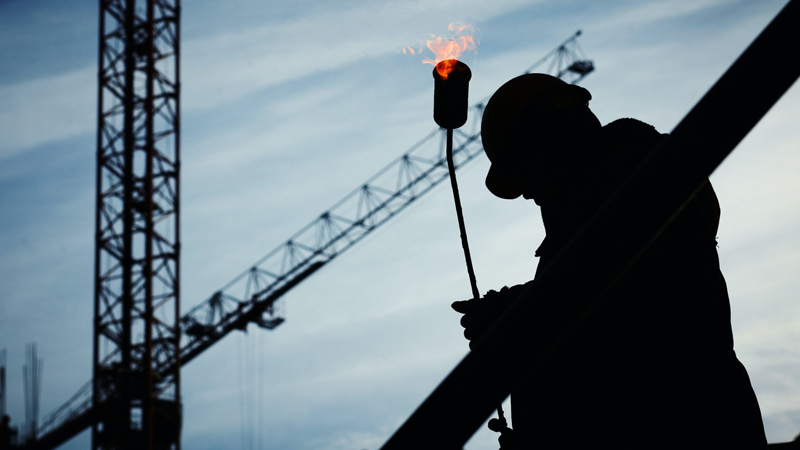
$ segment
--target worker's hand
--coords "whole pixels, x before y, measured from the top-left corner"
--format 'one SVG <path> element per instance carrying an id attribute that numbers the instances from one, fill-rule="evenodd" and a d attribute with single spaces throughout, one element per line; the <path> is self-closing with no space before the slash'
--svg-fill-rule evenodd
<path id="1" fill-rule="evenodd" d="M 504 287 L 498 292 L 491 289 L 483 298 L 452 302 L 451 306 L 455 311 L 464 314 L 460 322 L 464 329 L 464 335 L 470 342 L 470 348 L 473 349 L 473 344 L 477 342 L 516 298 L 519 293 L 519 289 L 523 286 L 515 286 L 511 288 Z"/>

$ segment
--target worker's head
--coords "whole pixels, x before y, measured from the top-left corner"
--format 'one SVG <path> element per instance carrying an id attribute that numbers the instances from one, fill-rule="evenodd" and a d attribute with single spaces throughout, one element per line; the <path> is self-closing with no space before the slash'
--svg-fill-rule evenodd
<path id="1" fill-rule="evenodd" d="M 601 125 L 587 105 L 592 95 L 585 89 L 546 74 L 526 74 L 510 80 L 498 89 L 486 105 L 482 121 L 482 138 L 484 149 L 492 164 L 486 179 L 486 187 L 499 198 L 512 199 L 522 195 L 526 198 L 531 198 L 541 204 L 542 192 L 548 189 L 550 181 L 567 173 L 578 163 L 584 163 L 589 152 L 588 143 Z"/>

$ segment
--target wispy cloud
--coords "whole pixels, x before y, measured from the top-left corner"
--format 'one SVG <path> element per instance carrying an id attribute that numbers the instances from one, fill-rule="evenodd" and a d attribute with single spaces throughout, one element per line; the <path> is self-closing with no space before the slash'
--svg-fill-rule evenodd
<path id="1" fill-rule="evenodd" d="M 600 27 L 608 29 L 618 29 L 631 26 L 645 27 L 654 23 L 696 15 L 710 9 L 723 6 L 727 4 L 733 4 L 737 0 L 656 0 L 658 1 L 643 2 L 627 5 L 623 11 L 619 11 L 602 21 Z"/>
<path id="2" fill-rule="evenodd" d="M 97 89 L 97 69 L 92 67 L 0 87 L 0 135 L 2 139 L 0 146 L 0 159 L 13 155 L 27 148 L 38 146 L 52 141 L 70 138 L 94 131 L 96 127 Z"/>
<path id="3" fill-rule="evenodd" d="M 460 3 L 456 9 L 451 2 L 391 2 L 365 6 L 328 13 L 307 15 L 290 22 L 268 25 L 189 41 L 184 44 L 185 72 L 195 74 L 194 78 L 185 80 L 185 106 L 190 109 L 212 108 L 272 85 L 302 76 L 335 69 L 363 59 L 399 51 L 404 45 L 413 45 L 429 33 L 444 30 L 448 22 L 476 18 L 486 19 L 505 13 L 526 3 L 520 0 L 497 2 L 470 1 Z"/>
<path id="4" fill-rule="evenodd" d="M 321 13 L 311 12 L 287 22 L 237 30 L 184 41 L 182 45 L 182 108 L 185 113 L 208 110 L 233 102 L 263 89 L 308 75 L 334 70 L 364 59 L 399 51 L 405 45 L 413 44 L 430 32 L 444 30 L 448 22 L 470 18 L 486 19 L 509 11 L 526 3 L 521 0 L 509 0 L 501 2 L 485 2 L 471 0 L 460 5 L 455 11 L 450 3 L 398 1 Z M 95 131 L 96 125 L 97 68 L 93 66 L 0 87 L 0 134 L 3 138 L 0 159 L 29 148 Z"/>

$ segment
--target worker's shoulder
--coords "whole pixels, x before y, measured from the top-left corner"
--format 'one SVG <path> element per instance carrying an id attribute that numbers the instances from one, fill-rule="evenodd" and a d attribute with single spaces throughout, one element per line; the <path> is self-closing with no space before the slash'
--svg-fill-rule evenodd
<path id="1" fill-rule="evenodd" d="M 606 166 L 609 171 L 616 170 L 621 178 L 630 173 L 639 161 L 647 155 L 650 150 L 661 142 L 667 135 L 658 132 L 654 126 L 633 118 L 622 118 L 605 125 L 602 129 L 602 138 L 609 155 Z M 706 180 L 705 185 L 698 191 L 689 208 L 686 208 L 681 221 L 687 230 L 684 234 L 693 233 L 701 228 L 709 232 L 701 234 L 703 238 L 711 237 L 712 239 L 716 236 L 720 217 L 720 208 L 719 203 L 710 181 Z M 699 222 L 708 227 L 698 227 Z"/>
<path id="2" fill-rule="evenodd" d="M 646 149 L 655 145 L 667 135 L 658 132 L 654 126 L 633 118 L 620 118 L 604 126 L 601 133 L 603 141 L 607 145 L 614 147 L 621 147 L 626 150 L 641 149 Z"/>

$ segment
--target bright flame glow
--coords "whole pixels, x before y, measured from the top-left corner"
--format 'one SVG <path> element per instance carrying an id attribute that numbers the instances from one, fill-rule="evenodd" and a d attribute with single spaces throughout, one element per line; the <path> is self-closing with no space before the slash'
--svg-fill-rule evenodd
<path id="1" fill-rule="evenodd" d="M 473 26 L 460 23 L 452 23 L 447 26 L 453 35 L 447 36 L 439 36 L 431 35 L 431 39 L 427 40 L 426 46 L 434 53 L 434 59 L 425 59 L 421 62 L 434 65 L 441 78 L 446 80 L 453 69 L 455 60 L 464 52 L 468 50 L 477 50 L 477 45 L 479 42 L 478 34 L 479 30 Z M 409 47 L 403 48 L 403 53 L 415 55 L 422 52 Z M 453 62 L 439 65 L 438 62 L 452 60 Z"/>

